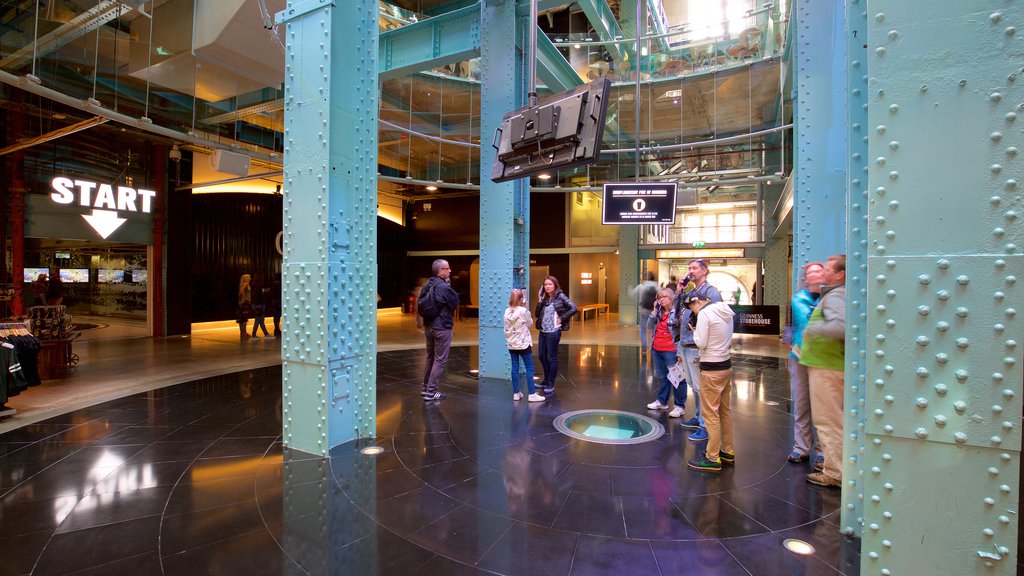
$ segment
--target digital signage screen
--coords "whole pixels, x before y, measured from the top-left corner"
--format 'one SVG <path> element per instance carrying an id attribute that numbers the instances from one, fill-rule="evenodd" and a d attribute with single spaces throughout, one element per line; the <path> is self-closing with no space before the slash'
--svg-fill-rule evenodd
<path id="1" fill-rule="evenodd" d="M 85 268 L 70 268 L 66 269 L 61 269 L 59 273 L 61 281 L 65 283 L 88 283 L 90 275 L 89 273 L 89 269 Z"/>
<path id="2" fill-rule="evenodd" d="M 124 270 L 106 269 L 97 269 L 97 283 L 120 283 L 124 282 Z"/>
<path id="3" fill-rule="evenodd" d="M 33 282 L 37 280 L 40 274 L 45 274 L 49 275 L 49 268 L 23 268 L 23 283 L 29 283 Z"/>

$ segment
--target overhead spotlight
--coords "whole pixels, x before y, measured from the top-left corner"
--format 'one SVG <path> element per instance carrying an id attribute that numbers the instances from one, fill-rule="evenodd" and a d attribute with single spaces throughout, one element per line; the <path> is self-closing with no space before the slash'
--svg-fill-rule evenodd
<path id="1" fill-rule="evenodd" d="M 379 446 L 369 446 L 360 450 L 361 453 L 365 455 L 376 455 L 380 454 L 385 450 Z"/>
<path id="2" fill-rule="evenodd" d="M 543 173 L 537 176 L 541 180 L 549 180 L 551 177 L 551 175 L 546 173 Z"/>
<path id="3" fill-rule="evenodd" d="M 577 43 L 573 45 L 575 49 L 579 49 L 581 48 L 581 44 Z"/>
<path id="4" fill-rule="evenodd" d="M 176 162 L 180 160 L 182 156 L 179 146 L 176 144 L 174 144 L 168 153 L 169 159 Z"/>
<path id="5" fill-rule="evenodd" d="M 427 187 L 426 185 L 426 190 L 431 191 L 436 191 L 438 188 L 436 186 L 432 185 L 428 185 Z"/>

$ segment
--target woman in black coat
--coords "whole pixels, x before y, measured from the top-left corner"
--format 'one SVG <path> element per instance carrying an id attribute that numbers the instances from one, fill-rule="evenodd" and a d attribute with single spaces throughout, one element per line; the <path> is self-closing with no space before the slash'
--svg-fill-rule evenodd
<path id="1" fill-rule="evenodd" d="M 540 330 L 538 346 L 538 353 L 544 372 L 544 377 L 541 386 L 547 394 L 554 393 L 554 385 L 558 372 L 558 361 L 557 354 L 561 333 L 568 330 L 570 318 L 577 313 L 577 306 L 561 291 L 557 278 L 549 275 L 545 280 L 539 293 L 534 315 L 536 327 Z"/>

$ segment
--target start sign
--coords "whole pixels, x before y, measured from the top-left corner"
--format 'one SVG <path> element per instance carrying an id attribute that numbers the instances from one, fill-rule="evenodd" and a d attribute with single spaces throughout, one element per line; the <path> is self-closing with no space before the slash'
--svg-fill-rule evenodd
<path id="1" fill-rule="evenodd" d="M 92 214 L 81 215 L 104 240 L 127 220 L 119 216 L 118 212 L 134 212 L 151 213 L 152 201 L 156 194 L 154 190 L 137 189 L 124 186 L 117 186 L 84 180 L 74 180 L 64 177 L 55 177 L 51 183 L 52 190 L 50 197 L 54 203 L 68 205 L 76 203 L 81 206 L 92 208 Z"/>

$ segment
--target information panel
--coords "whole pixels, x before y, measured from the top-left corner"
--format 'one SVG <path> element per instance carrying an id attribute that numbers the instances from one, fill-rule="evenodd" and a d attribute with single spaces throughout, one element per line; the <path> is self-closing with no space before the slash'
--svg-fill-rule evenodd
<path id="1" fill-rule="evenodd" d="M 779 306 L 754 305 L 730 305 L 735 314 L 733 327 L 734 333 L 753 334 L 765 334 L 778 335 L 781 331 Z"/>
<path id="2" fill-rule="evenodd" d="M 604 184 L 603 215 L 603 224 L 675 224 L 677 183 L 633 183 L 608 183 Z"/>

